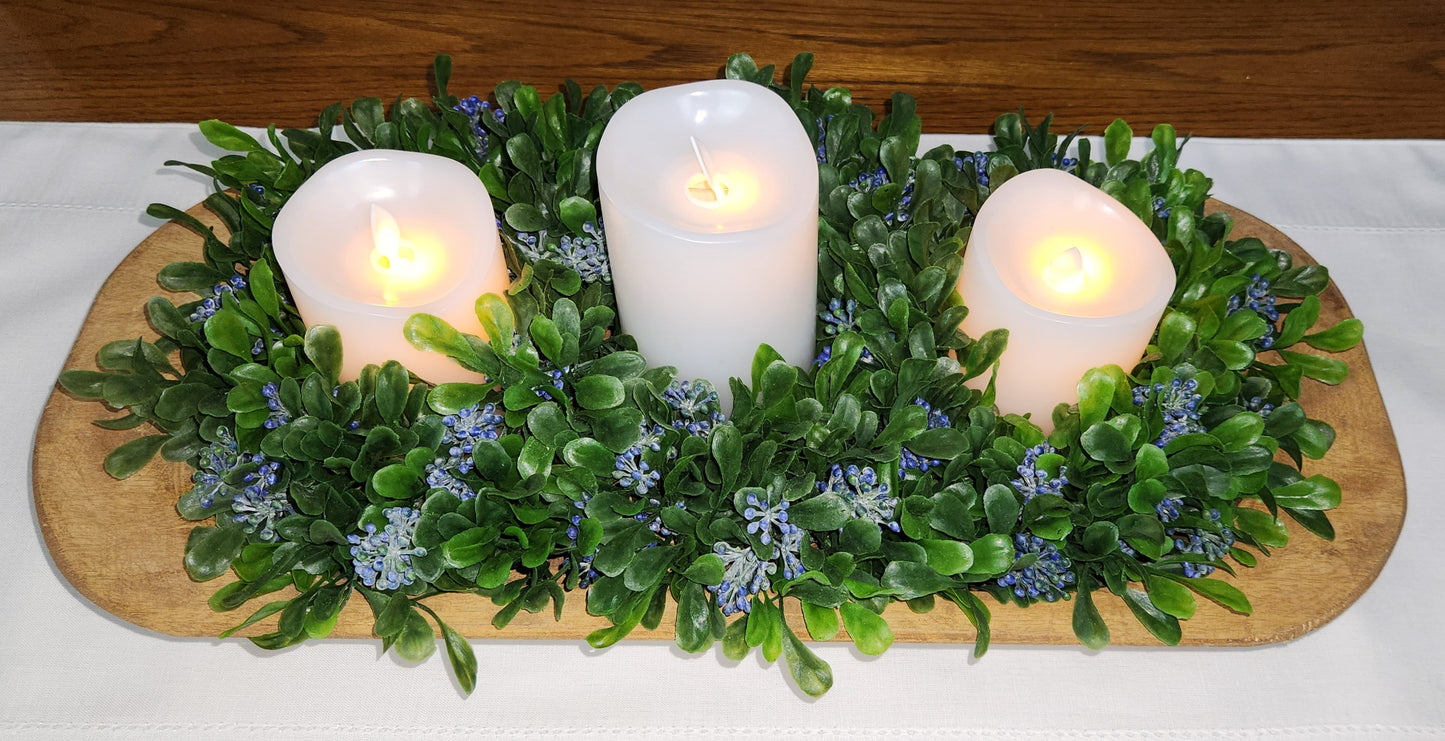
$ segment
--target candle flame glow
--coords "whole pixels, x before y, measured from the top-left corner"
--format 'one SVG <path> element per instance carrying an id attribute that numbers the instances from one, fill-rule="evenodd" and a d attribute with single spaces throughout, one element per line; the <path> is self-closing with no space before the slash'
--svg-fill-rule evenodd
<path id="1" fill-rule="evenodd" d="M 729 189 L 725 180 L 721 175 L 714 175 L 708 166 L 704 148 L 695 137 L 689 137 L 701 172 L 692 176 L 686 186 L 689 199 L 696 204 L 709 208 L 717 207 L 724 203 Z"/>
<path id="2" fill-rule="evenodd" d="M 1043 270 L 1043 280 L 1051 289 L 1064 294 L 1077 294 L 1085 288 L 1087 278 L 1082 254 L 1078 247 L 1071 247 L 1056 256 Z"/>
<path id="3" fill-rule="evenodd" d="M 373 268 L 389 277 L 407 276 L 415 272 L 418 265 L 415 252 L 411 245 L 402 240 L 398 223 L 389 211 L 378 205 L 372 203 L 370 215 L 374 249 L 370 255 Z"/>

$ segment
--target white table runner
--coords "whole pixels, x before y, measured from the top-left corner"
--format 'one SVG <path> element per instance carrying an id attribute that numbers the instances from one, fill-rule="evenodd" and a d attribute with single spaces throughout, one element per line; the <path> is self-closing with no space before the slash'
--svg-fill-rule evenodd
<path id="1" fill-rule="evenodd" d="M 1445 505 L 1437 473 L 1445 462 L 1445 320 L 1439 307 L 1445 254 L 1445 141 L 1301 141 L 1198 139 L 1187 144 L 1181 163 L 1214 177 L 1214 194 L 1280 228 L 1328 267 L 1366 329 L 1366 342 L 1397 434 L 1410 488 L 1409 517 L 1393 556 L 1371 591 L 1334 622 L 1290 644 L 1244 649 L 1111 648 L 994 646 L 980 662 L 970 659 L 970 646 L 896 645 L 882 658 L 865 658 L 844 644 L 817 648 L 836 673 L 834 689 L 817 702 L 797 694 L 780 668 L 751 657 L 734 667 L 718 651 L 694 658 L 663 642 L 627 642 L 600 653 L 579 642 L 474 641 L 480 667 L 476 693 L 463 700 L 438 654 L 415 669 L 379 652 L 376 641 L 319 641 L 271 655 L 240 640 L 174 639 L 111 618 L 75 593 L 52 566 L 37 527 L 28 470 L 37 419 L 96 291 L 116 264 L 160 223 L 142 213 L 151 201 L 186 207 L 205 196 L 207 184 L 195 174 L 160 165 L 167 159 L 204 162 L 217 155 L 190 125 L 42 124 L 0 123 L 0 451 L 0 548 L 0 735 L 24 738 L 173 738 L 453 736 L 671 738 L 717 734 L 734 737 L 1257 738 L 1445 737 L 1445 630 L 1445 574 L 1437 532 L 1445 531 Z M 924 149 L 943 141 L 977 149 L 984 137 L 925 137 Z"/>

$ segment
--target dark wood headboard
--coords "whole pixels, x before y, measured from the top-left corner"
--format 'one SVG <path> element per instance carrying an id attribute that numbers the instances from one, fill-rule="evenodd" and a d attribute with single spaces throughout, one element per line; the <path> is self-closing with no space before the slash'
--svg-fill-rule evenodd
<path id="1" fill-rule="evenodd" d="M 442 52 L 454 55 L 453 93 L 483 93 L 503 79 L 521 79 L 549 92 L 569 75 L 585 87 L 631 79 L 651 87 L 717 76 L 729 52 L 747 51 L 761 64 L 786 65 L 799 50 L 817 53 L 811 80 L 820 86 L 849 86 L 856 100 L 879 108 L 894 89 L 914 94 L 927 132 L 983 132 L 999 113 L 1024 107 L 1034 119 L 1052 110 L 1063 128 L 1089 124 L 1096 134 L 1115 116 L 1128 118 L 1138 133 L 1163 120 L 1197 136 L 1443 137 L 1445 128 L 1445 3 L 1429 0 L 1296 0 L 1292 2 L 1177 0 L 946 2 L 939 0 L 710 0 L 447 2 L 308 0 L 285 3 L 177 0 L 6 0 L 0 7 L 0 120 L 194 121 L 216 117 L 240 124 L 308 125 L 325 104 L 365 96 L 426 95 L 432 55 Z"/>

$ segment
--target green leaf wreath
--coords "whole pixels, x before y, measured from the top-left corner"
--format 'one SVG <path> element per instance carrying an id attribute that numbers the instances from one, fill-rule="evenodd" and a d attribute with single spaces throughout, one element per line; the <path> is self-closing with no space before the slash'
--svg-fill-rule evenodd
<path id="1" fill-rule="evenodd" d="M 712 386 L 648 364 L 618 326 L 593 168 L 597 145 L 610 115 L 642 89 L 632 82 L 584 93 L 570 79 L 545 101 L 534 87 L 505 81 L 488 100 L 449 94 L 450 59 L 436 59 L 436 97 L 327 107 L 316 130 L 268 130 L 269 147 L 219 120 L 200 124 L 209 142 L 235 153 L 193 168 L 216 183 L 205 204 L 226 226 L 225 238 L 178 209 L 154 204 L 147 213 L 188 226 L 204 239 L 204 260 L 165 266 L 158 284 L 199 297 L 180 306 L 158 296 L 145 307 L 159 339 L 114 341 L 98 353 L 99 370 L 66 370 L 60 383 L 73 394 L 126 412 L 102 428 L 155 427 L 107 456 L 105 470 L 121 479 L 159 454 L 197 469 L 176 508 L 194 527 L 183 560 L 194 580 L 234 575 L 209 601 L 224 612 L 277 593 L 226 635 L 275 616 L 274 629 L 249 639 L 267 649 L 327 636 L 349 599 L 364 598 L 385 646 L 414 661 L 435 652 L 435 622 L 463 690 L 473 690 L 477 668 L 471 647 L 426 604 L 439 592 L 471 592 L 499 604 L 498 629 L 522 611 L 560 610 L 570 594 L 611 624 L 586 638 L 600 648 L 660 622 L 667 599 L 676 602 L 676 641 L 683 650 L 783 658 L 799 688 L 813 696 L 828 691 L 832 672 L 782 619 L 785 600 L 797 600 L 812 639 L 833 640 L 841 626 L 864 654 L 881 654 L 894 640 L 883 609 L 897 600 L 920 612 L 949 601 L 977 628 L 976 655 L 989 646 L 989 596 L 1020 605 L 1072 598 L 1078 639 L 1096 649 L 1110 640 L 1092 593 L 1112 591 L 1159 641 L 1174 645 L 1199 596 L 1246 614 L 1251 604 L 1231 583 L 1209 577 L 1287 544 L 1281 513 L 1322 538 L 1334 537 L 1326 512 L 1341 501 L 1333 480 L 1300 474 L 1301 457 L 1323 457 L 1336 433 L 1297 403 L 1304 377 L 1338 385 L 1347 366 L 1301 346 L 1337 353 L 1360 342 L 1357 319 L 1314 330 L 1328 273 L 1250 239 L 1230 240 L 1230 217 L 1203 211 L 1211 180 L 1175 165 L 1182 143 L 1162 124 L 1142 160 L 1127 159 L 1133 133 L 1122 120 L 1107 127 L 1101 161 L 1084 138 L 1061 137 L 1012 113 L 997 119 L 993 151 L 962 152 L 943 145 L 916 157 L 922 126 L 911 97 L 898 92 L 881 120 L 842 89 L 805 86 L 813 55 L 799 54 L 784 85 L 744 54 L 727 61 L 726 76 L 767 86 L 789 102 L 816 144 L 820 180 L 818 357 L 809 369 L 790 366 L 770 346 L 757 349 L 750 377 L 729 379 L 737 405 L 725 419 Z M 434 316 L 414 315 L 404 330 L 416 347 L 444 353 L 490 382 L 426 385 L 394 361 L 339 382 L 340 336 L 332 327 L 303 325 L 269 245 L 273 219 L 299 185 L 332 158 L 366 147 L 438 153 L 472 167 L 494 200 L 514 282 L 507 296 L 482 295 L 476 305 L 487 339 L 459 333 Z M 1008 341 L 1004 330 L 968 338 L 958 328 L 967 311 L 954 288 L 972 219 L 992 190 L 1022 170 L 1066 169 L 1118 199 L 1154 230 L 1178 269 L 1177 291 L 1140 365 L 1093 369 L 1079 383 L 1079 404 L 1057 406 L 1050 435 L 1028 419 L 992 410 L 992 393 L 963 385 L 992 371 Z"/>

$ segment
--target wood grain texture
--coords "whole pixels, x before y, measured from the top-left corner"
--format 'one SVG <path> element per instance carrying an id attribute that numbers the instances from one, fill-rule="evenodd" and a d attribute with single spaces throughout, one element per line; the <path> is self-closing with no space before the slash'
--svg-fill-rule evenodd
<path id="1" fill-rule="evenodd" d="M 334 0 L 279 4 L 161 0 L 7 0 L 0 8 L 0 117 L 25 120 L 194 121 L 217 117 L 238 124 L 311 125 L 324 105 L 363 96 L 426 95 L 431 58 L 438 52 L 455 56 L 454 93 L 485 93 L 501 79 L 519 79 L 550 91 L 569 75 L 587 87 L 633 79 L 650 87 L 714 77 L 730 52 L 748 51 L 762 64 L 786 65 L 800 50 L 816 52 L 815 82 L 852 88 L 855 100 L 879 109 L 894 89 L 913 93 L 928 132 L 984 132 L 998 114 L 1024 107 L 1036 117 L 1053 110 L 1064 127 L 1091 124 L 1094 133 L 1119 115 L 1143 131 L 1164 120 L 1195 136 L 1445 137 L 1445 3 L 1410 0 L 1315 0 L 1290 4 L 1237 0 L 998 3 L 956 3 L 943 0 L 772 0 L 633 0 L 626 2 L 435 2 L 387 3 Z"/>
<path id="2" fill-rule="evenodd" d="M 193 525 L 175 513 L 177 496 L 190 488 L 190 467 L 157 460 L 131 478 L 116 482 L 102 471 L 101 460 L 112 448 L 144 431 L 108 432 L 89 424 L 104 412 L 100 404 L 73 399 L 57 386 L 43 412 L 33 456 L 34 498 L 41 529 L 54 562 L 79 593 L 103 609 L 136 625 L 177 636 L 213 636 L 237 623 L 266 599 L 233 613 L 214 613 L 205 600 L 231 576 L 205 583 L 191 582 L 180 564 L 186 537 Z M 1339 535 L 1333 543 L 1320 540 L 1291 523 L 1292 543 L 1253 569 L 1242 569 L 1237 582 L 1254 603 L 1253 617 L 1239 616 L 1202 599 L 1197 615 L 1185 623 L 1184 645 L 1250 645 L 1291 640 L 1333 619 L 1362 594 L 1383 567 L 1402 528 L 1406 501 L 1405 484 L 1397 447 L 1364 345 L 1339 356 L 1350 365 L 1351 375 L 1342 387 L 1331 388 L 1307 381 L 1302 401 L 1314 416 L 1334 425 L 1340 436 L 1324 462 L 1307 462 L 1305 473 L 1323 472 L 1343 487 L 1344 503 L 1330 515 Z M 143 303 L 157 293 L 155 273 L 170 261 L 199 259 L 200 238 L 170 223 L 135 248 L 104 284 L 66 363 L 67 368 L 93 368 L 97 349 L 114 338 L 156 335 L 146 322 Z M 468 595 L 444 595 L 428 600 L 448 622 L 469 637 L 578 640 L 605 622 L 586 614 L 580 593 L 573 594 L 559 623 L 549 614 L 520 614 L 504 632 L 489 625 L 496 608 L 489 601 Z M 999 643 L 1074 644 L 1070 602 L 1021 608 L 994 605 L 993 640 Z M 970 642 L 975 634 L 964 616 L 949 604 L 919 615 L 896 603 L 887 614 L 899 640 L 921 642 Z M 1116 597 L 1099 591 L 1096 598 L 1117 645 L 1157 645 Z M 1308 255 L 1281 234 L 1255 218 L 1226 206 L 1236 219 L 1235 236 L 1255 236 L 1308 262 Z M 342 614 L 334 637 L 369 637 L 372 619 L 362 599 L 354 599 Z M 1342 295 L 1332 286 L 1322 296 L 1321 325 L 1329 325 L 1351 315 Z M 636 638 L 671 639 L 672 605 L 660 631 L 633 633 Z M 199 206 L 190 212 L 219 228 L 217 219 Z M 791 615 L 796 631 L 805 636 L 800 615 Z M 179 302 L 191 297 L 171 294 Z"/>

